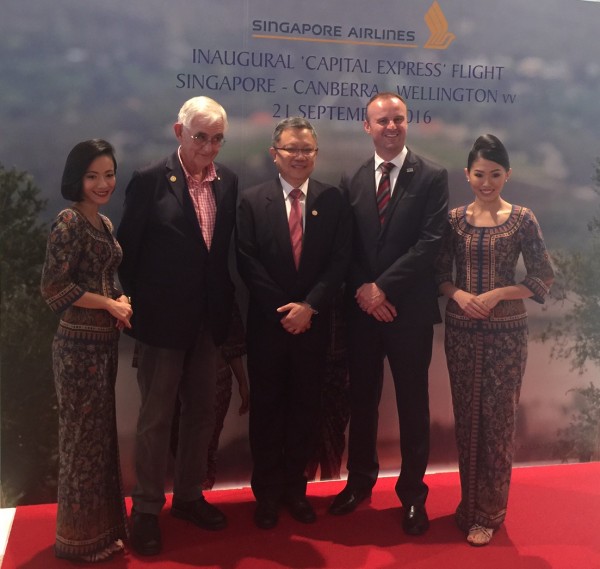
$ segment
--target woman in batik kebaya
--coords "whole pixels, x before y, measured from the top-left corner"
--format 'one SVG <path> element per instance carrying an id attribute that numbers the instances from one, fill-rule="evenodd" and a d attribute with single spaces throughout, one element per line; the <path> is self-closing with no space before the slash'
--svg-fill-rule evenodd
<path id="1" fill-rule="evenodd" d="M 132 310 L 128 300 L 115 286 L 114 275 L 122 256 L 121 248 L 113 236 L 111 221 L 97 210 L 107 204 L 115 188 L 116 162 L 113 147 L 106 141 L 95 139 L 77 143 L 68 156 L 63 174 L 61 194 L 74 203 L 59 213 L 49 235 L 41 285 L 42 295 L 52 310 L 61 316 L 53 344 L 53 366 L 59 418 L 59 458 L 57 524 L 55 550 L 56 557 L 87 562 L 103 561 L 124 549 L 122 539 L 127 535 L 125 504 L 122 495 L 116 424 L 115 391 L 120 329 L 130 326 Z"/>
<path id="2" fill-rule="evenodd" d="M 477 138 L 469 155 L 465 174 L 474 194 L 473 203 L 452 210 L 437 265 L 437 280 L 440 292 L 449 298 L 445 320 L 445 349 L 451 385 L 461 485 L 461 500 L 456 512 L 456 521 L 472 546 L 486 546 L 505 519 L 514 452 L 515 423 L 521 385 L 527 357 L 527 315 L 523 299 L 529 298 L 543 304 L 554 276 L 538 222 L 530 209 L 509 203 L 502 198 L 502 189 L 512 175 L 508 155 L 501 141 L 489 134 Z M 517 263 L 522 255 L 526 273 L 521 282 L 516 282 Z"/>

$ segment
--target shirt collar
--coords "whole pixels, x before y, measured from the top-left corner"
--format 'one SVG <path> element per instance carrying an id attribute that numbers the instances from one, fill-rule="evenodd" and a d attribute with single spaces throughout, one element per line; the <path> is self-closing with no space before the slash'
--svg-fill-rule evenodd
<path id="1" fill-rule="evenodd" d="M 181 146 L 178 149 L 178 155 L 179 161 L 185 174 L 188 185 L 191 183 L 200 183 L 211 182 L 217 178 L 216 168 L 214 162 L 212 162 L 207 166 L 205 175 L 201 181 L 196 180 L 187 170 L 181 158 Z"/>
<path id="2" fill-rule="evenodd" d="M 285 180 L 279 174 L 279 177 L 282 187 L 284 193 L 284 197 L 287 199 L 291 191 L 296 187 L 301 190 L 304 197 L 307 195 L 308 184 L 309 180 L 307 179 L 302 185 L 298 186 L 292 186 Z"/>
<path id="3" fill-rule="evenodd" d="M 401 169 L 402 167 L 408 152 L 407 146 L 404 146 L 401 152 L 391 160 L 385 160 L 380 157 L 376 152 L 375 155 L 375 170 L 377 171 L 381 164 L 385 162 L 390 162 L 394 164 L 394 167 Z"/>

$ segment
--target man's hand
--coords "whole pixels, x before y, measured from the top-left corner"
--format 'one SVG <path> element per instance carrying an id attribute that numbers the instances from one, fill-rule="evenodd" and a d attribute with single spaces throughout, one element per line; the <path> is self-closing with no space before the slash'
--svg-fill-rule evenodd
<path id="1" fill-rule="evenodd" d="M 384 303 L 378 306 L 374 309 L 368 313 L 379 321 L 384 322 L 392 322 L 395 318 L 397 316 L 397 312 L 394 306 L 390 302 L 386 300 Z"/>
<path id="2" fill-rule="evenodd" d="M 384 322 L 391 322 L 397 316 L 397 312 L 394 306 L 387 300 L 384 292 L 374 283 L 365 283 L 356 290 L 355 298 L 361 309 L 378 320 Z"/>
<path id="3" fill-rule="evenodd" d="M 299 334 L 307 331 L 311 326 L 311 321 L 314 310 L 306 303 L 300 303 L 292 302 L 278 308 L 277 311 L 279 313 L 288 312 L 281 320 L 281 324 L 286 331 L 292 334 Z"/>

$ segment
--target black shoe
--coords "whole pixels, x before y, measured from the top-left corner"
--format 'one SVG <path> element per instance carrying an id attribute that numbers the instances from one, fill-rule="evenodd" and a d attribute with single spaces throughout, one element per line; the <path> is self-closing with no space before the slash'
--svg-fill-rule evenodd
<path id="1" fill-rule="evenodd" d="M 271 500 L 261 500 L 263 501 L 258 501 L 254 515 L 254 521 L 256 526 L 261 529 L 272 529 L 277 525 L 279 518 L 278 507 L 277 503 Z"/>
<path id="2" fill-rule="evenodd" d="M 414 505 L 404 510 L 403 526 L 404 532 L 410 535 L 416 536 L 424 534 L 429 527 L 429 521 L 426 510 L 424 505 Z"/>
<path id="3" fill-rule="evenodd" d="M 131 544 L 133 548 L 138 554 L 146 556 L 155 555 L 159 554 L 162 549 L 160 528 L 158 522 L 158 516 L 153 514 L 138 512 L 132 509 L 131 514 L 132 527 L 131 532 Z"/>
<path id="4" fill-rule="evenodd" d="M 370 497 L 372 492 L 370 488 L 351 487 L 346 486 L 334 499 L 328 510 L 329 513 L 335 515 L 344 515 L 353 512 L 359 504 L 367 498 Z"/>
<path id="5" fill-rule="evenodd" d="M 303 523 L 314 523 L 316 520 L 316 514 L 312 506 L 304 496 L 292 497 L 285 500 L 285 504 L 292 517 L 296 520 Z"/>
<path id="6" fill-rule="evenodd" d="M 188 502 L 181 502 L 174 499 L 172 503 L 171 513 L 174 517 L 187 520 L 204 529 L 211 530 L 220 530 L 226 527 L 227 520 L 224 514 L 217 508 L 209 503 L 202 497 L 196 500 Z"/>

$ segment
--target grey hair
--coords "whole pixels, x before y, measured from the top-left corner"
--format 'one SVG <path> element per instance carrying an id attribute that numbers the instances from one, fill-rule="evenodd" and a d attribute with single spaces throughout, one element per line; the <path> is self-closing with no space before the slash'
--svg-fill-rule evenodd
<path id="1" fill-rule="evenodd" d="M 225 109 L 217 101 L 205 96 L 197 96 L 186 101 L 181 108 L 178 114 L 178 122 L 187 127 L 189 127 L 194 118 L 198 115 L 202 115 L 209 123 L 213 123 L 222 120 L 224 125 L 224 131 L 228 126 L 228 121 Z"/>

